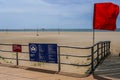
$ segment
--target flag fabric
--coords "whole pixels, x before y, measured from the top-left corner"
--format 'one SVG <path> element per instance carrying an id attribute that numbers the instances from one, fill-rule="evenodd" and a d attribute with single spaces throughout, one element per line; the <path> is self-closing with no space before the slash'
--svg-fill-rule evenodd
<path id="1" fill-rule="evenodd" d="M 94 5 L 94 9 L 93 24 L 93 29 L 104 30 L 112 30 L 112 31 L 116 30 L 116 23 L 117 17 L 119 13 L 119 6 L 110 2 L 106 2 L 104 3 L 95 3 Z"/>

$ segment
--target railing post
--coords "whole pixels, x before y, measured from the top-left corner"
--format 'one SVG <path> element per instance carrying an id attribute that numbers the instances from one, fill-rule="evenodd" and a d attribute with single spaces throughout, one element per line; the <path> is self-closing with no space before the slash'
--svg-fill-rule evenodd
<path id="1" fill-rule="evenodd" d="M 101 60 L 103 57 L 103 43 L 101 41 Z"/>
<path id="2" fill-rule="evenodd" d="M 91 49 L 91 73 L 94 74 L 94 45 Z"/>
<path id="3" fill-rule="evenodd" d="M 97 65 L 99 62 L 99 42 L 97 45 Z"/>
<path id="4" fill-rule="evenodd" d="M 111 45 L 110 47 L 110 41 L 109 44 L 109 55 L 110 53 L 110 49 Z"/>
<path id="5" fill-rule="evenodd" d="M 105 50 L 106 46 L 106 43 L 104 41 L 103 45 L 104 43 L 104 56 L 103 59 L 106 55 L 106 48 Z"/>
<path id="6" fill-rule="evenodd" d="M 18 67 L 19 63 L 18 56 L 18 52 L 16 52 L 16 64 Z"/>
<path id="7" fill-rule="evenodd" d="M 109 53 L 109 43 L 107 41 L 107 50 L 106 55 L 110 54 Z"/>
<path id="8" fill-rule="evenodd" d="M 108 41 L 106 44 L 106 56 L 108 53 Z"/>
<path id="9" fill-rule="evenodd" d="M 60 55 L 60 46 L 58 46 L 58 72 L 62 71 L 61 70 L 61 66 Z"/>

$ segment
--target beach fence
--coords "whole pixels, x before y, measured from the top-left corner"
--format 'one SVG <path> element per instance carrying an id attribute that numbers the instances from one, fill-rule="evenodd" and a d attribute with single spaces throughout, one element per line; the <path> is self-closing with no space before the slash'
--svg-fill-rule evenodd
<path id="1" fill-rule="evenodd" d="M 98 65 L 99 66 L 110 53 L 110 41 L 101 41 L 89 47 L 80 48 L 82 47 L 65 46 L 63 46 L 57 45 L 57 55 L 58 63 L 50 63 L 38 62 L 30 61 L 29 50 L 29 45 L 16 45 L 22 50 L 18 51 L 19 52 L 13 50 L 14 44 L 0 44 L 0 63 L 3 64 L 14 65 L 21 66 L 25 66 L 30 67 L 43 69 L 50 70 L 59 71 L 57 72 L 63 73 L 61 72 L 67 73 L 84 74 L 90 74 L 94 73 L 94 72 Z"/>

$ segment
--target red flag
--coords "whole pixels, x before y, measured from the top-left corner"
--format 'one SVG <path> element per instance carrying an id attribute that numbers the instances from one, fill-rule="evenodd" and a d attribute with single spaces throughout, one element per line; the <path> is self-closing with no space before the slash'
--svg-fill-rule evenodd
<path id="1" fill-rule="evenodd" d="M 114 30 L 112 31 L 116 30 L 116 20 L 119 13 L 119 6 L 110 2 L 105 2 L 107 3 L 98 3 L 94 4 L 94 16 L 93 25 L 93 29 L 106 30 Z"/>

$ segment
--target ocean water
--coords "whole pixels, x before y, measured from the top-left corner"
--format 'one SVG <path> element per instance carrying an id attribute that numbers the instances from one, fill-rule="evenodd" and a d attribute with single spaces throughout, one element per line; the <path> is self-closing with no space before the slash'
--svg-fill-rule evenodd
<path id="1" fill-rule="evenodd" d="M 94 29 L 0 29 L 0 32 L 5 32 L 10 31 L 12 32 L 16 31 L 20 32 L 25 31 L 23 32 L 27 31 L 26 32 L 30 31 L 34 31 L 45 32 L 92 32 L 93 30 Z M 111 31 L 105 30 L 95 30 L 97 32 L 109 32 Z M 120 32 L 120 29 L 117 29 L 116 32 Z"/>

